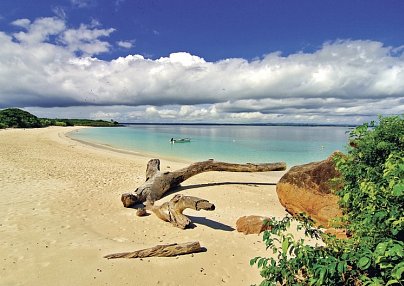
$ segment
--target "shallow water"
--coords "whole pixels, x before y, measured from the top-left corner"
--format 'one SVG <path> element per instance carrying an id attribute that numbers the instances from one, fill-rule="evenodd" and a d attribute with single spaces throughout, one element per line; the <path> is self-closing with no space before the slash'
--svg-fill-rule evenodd
<path id="1" fill-rule="evenodd" d="M 118 148 L 158 155 L 194 161 L 204 160 L 212 158 L 219 161 L 256 163 L 285 161 L 289 167 L 293 165 L 302 164 L 327 158 L 335 150 L 345 151 L 349 127 L 320 127 L 298 126 L 244 126 L 200 125 L 128 125 L 120 128 L 84 128 L 69 135 L 74 138 L 94 143 L 111 145 Z M 184 138 L 186 137 L 192 138 L 190 143 L 170 143 L 170 138 Z"/>

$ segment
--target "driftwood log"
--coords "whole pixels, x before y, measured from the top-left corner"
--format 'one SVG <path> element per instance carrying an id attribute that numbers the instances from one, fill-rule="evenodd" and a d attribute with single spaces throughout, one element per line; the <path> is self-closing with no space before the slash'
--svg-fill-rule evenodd
<path id="1" fill-rule="evenodd" d="M 199 197 L 185 196 L 180 194 L 176 194 L 169 202 L 165 202 L 160 206 L 151 205 L 147 204 L 145 209 L 152 211 L 156 216 L 164 221 L 169 222 L 175 226 L 179 228 L 184 229 L 191 224 L 191 220 L 183 214 L 183 211 L 188 208 L 193 209 L 198 211 L 202 209 L 210 211 L 215 209 L 215 205 L 204 199 L 198 198 Z M 140 213 L 139 216 L 145 215 L 145 211 L 137 211 Z"/>
<path id="2" fill-rule="evenodd" d="M 156 257 L 154 256 L 163 257 L 168 257 L 187 254 L 199 252 L 206 251 L 206 249 L 200 246 L 200 242 L 190 242 L 186 243 L 178 244 L 177 243 L 162 245 L 158 245 L 154 247 L 135 251 L 131 252 L 117 253 L 104 256 L 104 258 L 110 259 L 123 258 L 135 258 Z"/>
<path id="3" fill-rule="evenodd" d="M 144 184 L 139 187 L 132 193 L 126 193 L 122 194 L 121 199 L 124 207 L 130 207 L 147 201 L 151 204 L 160 199 L 167 192 L 179 186 L 183 182 L 191 177 L 204 172 L 213 171 L 242 172 L 256 172 L 281 171 L 286 169 L 286 164 L 283 162 L 274 163 L 256 164 L 246 163 L 248 164 L 235 164 L 222 162 L 218 162 L 211 160 L 194 163 L 182 169 L 171 172 L 160 172 L 160 159 L 153 159 L 148 162 L 146 173 L 146 180 Z"/>

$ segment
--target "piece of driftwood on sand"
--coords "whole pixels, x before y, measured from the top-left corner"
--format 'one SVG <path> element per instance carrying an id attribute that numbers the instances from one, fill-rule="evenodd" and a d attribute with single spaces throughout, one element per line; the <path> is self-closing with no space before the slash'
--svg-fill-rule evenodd
<path id="1" fill-rule="evenodd" d="M 181 194 L 177 194 L 168 202 L 166 202 L 159 206 L 148 204 L 146 204 L 146 209 L 154 213 L 156 216 L 164 221 L 169 222 L 175 226 L 179 228 L 184 229 L 191 224 L 191 220 L 183 214 L 183 211 L 188 208 L 193 209 L 198 211 L 203 210 L 211 211 L 215 209 L 215 205 L 206 200 L 197 197 L 189 196 L 185 196 Z M 137 213 L 138 217 L 139 216 L 147 215 L 145 209 L 139 209 Z"/>
<path id="2" fill-rule="evenodd" d="M 126 193 L 122 194 L 121 199 L 124 207 L 131 207 L 137 204 L 140 204 L 146 201 L 151 204 L 163 197 L 164 194 L 177 187 L 183 182 L 191 177 L 204 172 L 213 171 L 240 172 L 258 172 L 281 171 L 286 169 L 286 163 L 282 162 L 273 163 L 255 164 L 248 163 L 246 164 L 237 164 L 222 162 L 211 160 L 194 163 L 182 169 L 171 172 L 160 172 L 160 159 L 153 159 L 148 162 L 146 172 L 146 180 L 144 184 L 140 186 L 132 193 Z"/>
<path id="3" fill-rule="evenodd" d="M 186 242 L 188 243 L 177 244 L 177 243 L 162 245 L 158 245 L 151 248 L 144 249 L 131 252 L 117 253 L 107 255 L 103 257 L 109 259 L 124 258 L 135 258 L 156 257 L 154 256 L 163 257 L 168 257 L 181 255 L 199 252 L 202 252 L 206 250 L 205 248 L 201 247 L 199 242 Z"/>

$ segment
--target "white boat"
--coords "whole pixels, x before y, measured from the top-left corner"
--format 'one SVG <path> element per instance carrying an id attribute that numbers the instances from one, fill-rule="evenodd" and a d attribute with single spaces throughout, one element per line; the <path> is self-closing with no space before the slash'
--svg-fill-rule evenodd
<path id="1" fill-rule="evenodd" d="M 191 142 L 191 138 L 183 138 L 177 139 L 171 138 L 170 142 L 173 143 L 186 143 Z"/>

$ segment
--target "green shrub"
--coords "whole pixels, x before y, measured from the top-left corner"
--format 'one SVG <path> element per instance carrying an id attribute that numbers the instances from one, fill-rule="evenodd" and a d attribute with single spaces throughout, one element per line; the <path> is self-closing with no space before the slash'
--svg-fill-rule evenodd
<path id="1" fill-rule="evenodd" d="M 264 232 L 263 238 L 267 247 L 274 252 L 275 258 L 257 257 L 251 260 L 250 265 L 257 264 L 263 279 L 261 285 L 323 285 L 403 285 L 404 261 L 404 218 L 403 214 L 404 198 L 404 120 L 403 116 L 380 118 L 377 126 L 373 123 L 360 126 L 351 132 L 348 154 L 337 158 L 336 165 L 341 174 L 341 179 L 344 184 L 343 189 L 336 193 L 340 196 L 340 204 L 344 212 L 343 223 L 352 236 L 348 239 L 341 240 L 315 229 L 307 217 L 301 215 L 298 227 L 304 229 L 306 236 L 313 238 L 321 238 L 325 245 L 308 246 L 304 239 L 295 240 L 292 235 L 287 233 L 292 218 L 287 217 L 280 221 L 272 219 L 267 223 L 272 224 L 272 230 Z"/>
<path id="2" fill-rule="evenodd" d="M 65 122 L 61 121 L 55 121 L 54 124 L 55 126 L 59 126 L 66 127 L 67 125 Z"/>
<path id="3" fill-rule="evenodd" d="M 51 119 L 43 118 L 38 119 L 40 120 L 41 127 L 47 127 L 53 125 L 53 121 Z"/>
<path id="4" fill-rule="evenodd" d="M 366 124 L 355 129 L 351 135 L 351 146 L 348 157 L 337 159 L 337 167 L 343 176 L 345 187 L 337 194 L 342 198 L 340 203 L 346 213 L 345 219 L 349 222 L 348 229 L 356 235 L 375 243 L 382 237 L 390 237 L 396 239 L 403 235 L 403 221 L 399 222 L 403 214 L 404 168 L 404 122 L 403 117 L 380 118 L 380 123 L 374 127 L 374 123 Z"/>

